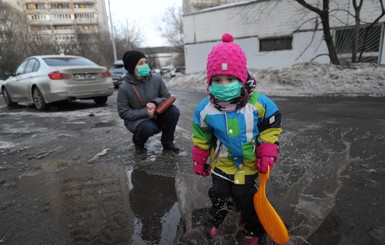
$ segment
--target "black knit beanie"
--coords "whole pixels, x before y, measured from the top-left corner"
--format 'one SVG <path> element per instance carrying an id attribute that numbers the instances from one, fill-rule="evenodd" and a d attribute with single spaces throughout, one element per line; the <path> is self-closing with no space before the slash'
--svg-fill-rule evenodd
<path id="1" fill-rule="evenodd" d="M 122 58 L 122 61 L 123 59 L 125 69 L 131 74 L 134 74 L 134 71 L 136 66 L 138 62 L 141 58 L 147 58 L 142 52 L 136 51 L 128 51 L 126 52 L 125 52 Z"/>

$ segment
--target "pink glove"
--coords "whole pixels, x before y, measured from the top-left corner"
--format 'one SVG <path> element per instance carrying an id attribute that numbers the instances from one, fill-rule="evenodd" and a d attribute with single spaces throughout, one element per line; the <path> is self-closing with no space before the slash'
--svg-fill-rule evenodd
<path id="1" fill-rule="evenodd" d="M 270 166 L 270 170 L 272 170 L 275 162 L 277 160 L 278 156 L 278 149 L 279 151 L 278 145 L 269 143 L 262 143 L 262 144 L 258 146 L 256 151 L 257 153 L 257 160 L 256 167 L 259 172 L 266 173 L 268 168 L 268 166 Z"/>
<path id="2" fill-rule="evenodd" d="M 192 153 L 192 157 L 194 172 L 199 175 L 206 177 L 206 176 L 210 175 L 210 172 L 211 168 L 209 164 L 206 164 L 206 162 L 209 156 L 209 150 L 203 150 L 197 147 L 198 146 L 193 146 Z"/>

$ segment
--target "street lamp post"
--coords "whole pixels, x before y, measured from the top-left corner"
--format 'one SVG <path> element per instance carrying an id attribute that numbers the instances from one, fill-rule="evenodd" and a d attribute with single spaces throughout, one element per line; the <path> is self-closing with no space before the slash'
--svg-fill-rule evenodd
<path id="1" fill-rule="evenodd" d="M 114 28 L 113 26 L 111 13 L 110 0 L 108 0 L 109 10 L 110 23 L 112 40 L 113 53 L 114 57 L 114 61 L 118 60 L 117 59 L 116 49 L 115 42 Z"/>

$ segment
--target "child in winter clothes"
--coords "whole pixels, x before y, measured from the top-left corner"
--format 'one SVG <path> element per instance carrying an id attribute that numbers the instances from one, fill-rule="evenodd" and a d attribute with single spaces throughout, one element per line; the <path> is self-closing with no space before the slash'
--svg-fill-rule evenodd
<path id="1" fill-rule="evenodd" d="M 194 172 L 199 175 L 205 176 L 212 175 L 212 184 L 208 192 L 212 205 L 210 212 L 212 224 L 210 231 L 210 238 L 216 237 L 218 228 L 227 215 L 226 204 L 228 198 L 232 198 L 236 207 L 241 213 L 242 222 L 244 225 L 245 237 L 250 244 L 257 244 L 259 239 L 265 232 L 257 217 L 253 204 L 253 197 L 258 188 L 254 185 L 258 171 L 265 173 L 268 168 L 272 169 L 278 157 L 278 151 L 279 147 L 278 138 L 281 132 L 281 114 L 274 102 L 265 95 L 254 90 L 257 82 L 248 74 L 246 55 L 240 47 L 233 42 L 233 37 L 229 34 L 223 34 L 222 39 L 223 43 L 216 45 L 208 55 L 207 70 L 208 96 L 202 100 L 196 108 L 192 125 L 193 131 L 192 138 L 194 145 L 192 151 L 192 157 Z M 210 165 L 206 163 L 210 155 Z"/>

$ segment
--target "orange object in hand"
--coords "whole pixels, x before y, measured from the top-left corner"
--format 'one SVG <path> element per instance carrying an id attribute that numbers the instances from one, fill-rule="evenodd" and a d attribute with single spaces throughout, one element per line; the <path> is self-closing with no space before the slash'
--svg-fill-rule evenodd
<path id="1" fill-rule="evenodd" d="M 158 114 L 161 114 L 173 104 L 176 100 L 177 99 L 173 96 L 168 97 L 166 100 L 165 100 L 160 103 L 159 104 L 157 107 L 155 112 Z"/>
<path id="2" fill-rule="evenodd" d="M 278 214 L 268 200 L 266 196 L 266 183 L 270 173 L 270 166 L 265 174 L 259 172 L 259 177 L 260 181 L 258 191 L 254 196 L 253 201 L 255 210 L 260 221 L 262 225 L 271 239 L 275 242 L 281 245 L 283 244 L 287 244 L 290 238 L 287 229 L 285 225 Z"/>

